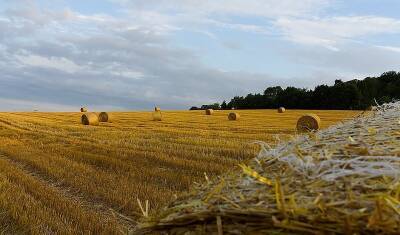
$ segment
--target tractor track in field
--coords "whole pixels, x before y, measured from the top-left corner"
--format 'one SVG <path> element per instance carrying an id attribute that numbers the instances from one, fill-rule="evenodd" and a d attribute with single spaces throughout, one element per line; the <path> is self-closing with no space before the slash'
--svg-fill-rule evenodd
<path id="1" fill-rule="evenodd" d="M 96 146 L 95 150 L 101 150 L 101 152 L 98 151 L 92 152 L 90 148 L 89 148 L 87 153 L 90 153 L 102 156 L 104 160 L 108 159 L 107 156 L 108 156 L 107 152 L 109 151 L 106 146 L 100 144 L 100 140 L 90 140 L 82 139 L 78 140 L 70 135 L 59 134 L 54 132 L 43 130 L 41 130 L 45 128 L 39 128 L 36 130 L 30 129 L 26 129 L 22 130 L 24 134 L 31 135 L 29 134 L 36 135 L 40 134 L 42 138 L 51 138 L 53 137 L 65 142 L 66 140 L 70 142 L 71 145 L 84 143 L 84 144 Z M 103 166 L 101 162 L 99 164 L 83 159 L 68 158 L 68 160 L 85 164 L 94 168 L 102 171 L 108 173 L 113 173 L 113 168 Z M 167 158 L 152 158 L 152 162 L 159 161 L 159 165 L 170 166 L 174 168 L 180 167 L 178 168 L 186 169 L 186 166 L 178 164 Z M 146 151 L 140 150 L 135 147 L 133 148 L 131 147 L 126 149 L 135 153 L 133 154 L 140 155 L 155 154 L 159 151 L 155 150 L 148 150 Z M 130 167 L 136 168 L 134 166 L 138 164 L 135 158 L 126 157 L 121 158 L 114 158 L 115 161 L 118 161 L 118 163 L 123 165 L 124 161 L 134 164 Z M 7 127 L 11 129 L 11 130 L 15 130 L 12 123 L 7 122 Z M 142 163 L 148 164 L 148 159 Z M 156 173 L 152 176 L 156 178 L 158 177 Z M 92 142 L 99 143 L 99 145 L 96 145 Z M 187 152 L 188 156 L 191 152 Z M 47 152 L 46 154 L 52 154 Z M 94 161 L 99 161 L 98 159 Z M 1 120 L 0 123 L 1 126 Z"/>
<path id="2" fill-rule="evenodd" d="M 7 113 L 7 115 L 13 115 L 22 118 L 34 119 L 43 121 L 45 120 L 50 121 L 55 124 L 55 123 L 62 122 L 60 123 L 65 123 L 65 119 L 63 119 L 59 117 L 56 118 L 52 117 L 48 117 L 38 114 L 40 115 L 33 113 L 29 113 L 29 115 L 28 115 L 24 113 Z M 80 119 L 79 122 L 76 123 L 80 123 Z"/>
<path id="3" fill-rule="evenodd" d="M 32 131 L 28 128 L 25 128 L 15 124 L 9 121 L 5 120 L 4 120 L 0 118 L 0 126 L 2 126 L 2 127 L 17 131 L 26 132 Z"/>
<path id="4" fill-rule="evenodd" d="M 151 205 L 150 214 L 154 214 L 168 203 L 172 196 L 188 189 L 195 182 L 204 182 L 204 174 L 212 177 L 230 170 L 240 162 L 245 161 L 255 154 L 258 147 L 249 144 L 258 139 L 273 145 L 274 137 L 281 127 L 288 132 L 294 121 L 294 116 L 280 121 L 280 116 L 266 112 L 257 112 L 253 115 L 244 116 L 244 122 L 228 122 L 225 116 L 206 117 L 201 113 L 177 112 L 168 114 L 164 122 L 154 122 L 150 120 L 150 113 L 123 113 L 116 115 L 115 123 L 102 123 L 98 126 L 82 126 L 79 121 L 80 114 L 73 113 L 0 113 L 0 160 L 1 176 L 6 176 L 8 187 L 16 192 L 7 194 L 7 202 L 15 211 L 17 219 L 29 214 L 32 221 L 61 228 L 66 225 L 77 231 L 88 228 L 94 231 L 103 231 L 105 227 L 111 231 L 132 231 L 137 225 L 138 218 L 142 217 L 136 199 L 144 200 L 148 199 Z M 19 207 L 14 198 L 19 195 L 23 198 L 33 198 L 30 202 L 20 201 L 25 207 Z M 36 206 L 34 212 L 23 209 L 32 205 Z M 345 115 L 337 113 L 338 118 Z M 52 219 L 47 222 L 48 214 Z M 270 116 L 272 120 L 265 122 Z"/>
<path id="5" fill-rule="evenodd" d="M 13 130 L 18 130 L 28 134 L 38 135 L 39 134 L 49 138 L 53 137 L 58 139 L 64 142 L 69 141 L 71 145 L 77 145 L 96 146 L 96 152 L 93 152 L 89 149 L 86 150 L 94 154 L 100 154 L 104 156 L 104 157 L 108 156 L 110 150 L 102 142 L 102 141 L 91 138 L 91 139 L 83 137 L 84 138 L 79 138 L 67 134 L 59 133 L 53 131 L 47 130 L 46 131 L 44 126 L 36 122 L 35 125 L 41 126 L 44 128 L 38 128 L 34 130 L 29 127 L 23 128 L 8 121 L 0 120 L 0 126 L 2 122 L 8 125 L 3 125 Z M 181 153 L 185 153 L 188 157 L 193 151 L 202 151 L 201 146 L 196 146 L 194 147 L 189 144 L 183 144 L 178 142 L 172 141 L 170 145 L 172 149 L 162 149 L 161 151 L 165 153 L 165 154 L 169 154 L 174 151 L 174 148 L 182 147 L 180 151 Z M 155 155 L 160 153 L 160 149 L 150 149 L 142 150 L 137 146 L 132 147 L 132 146 L 125 145 L 120 147 L 122 147 L 130 152 L 134 152 L 136 154 L 155 154 Z M 217 158 L 223 158 L 230 153 L 223 154 L 214 152 L 210 152 Z M 132 161 L 132 159 L 128 157 L 117 160 Z M 31 123 L 24 120 L 24 122 L 31 124 Z M 93 165 L 94 167 L 98 167 L 97 165 Z M 187 150 L 183 150 L 184 147 Z M 101 152 L 97 151 L 101 149 Z M 136 163 L 135 161 L 131 163 Z M 87 163 L 91 165 L 93 164 Z"/>
<path id="6" fill-rule="evenodd" d="M 116 209 L 106 205 L 104 203 L 97 201 L 95 202 L 83 195 L 75 192 L 76 190 L 67 186 L 63 186 L 61 182 L 58 182 L 50 177 L 37 171 L 34 167 L 30 166 L 24 162 L 13 159 L 12 157 L 5 153 L 0 151 L 0 158 L 8 162 L 25 173 L 25 174 L 29 176 L 52 189 L 61 195 L 69 200 L 78 202 L 81 205 L 88 210 L 98 213 L 105 217 L 110 217 L 116 219 L 119 224 L 124 228 L 124 231 L 130 231 L 136 226 L 137 222 L 132 218 L 117 211 Z"/>

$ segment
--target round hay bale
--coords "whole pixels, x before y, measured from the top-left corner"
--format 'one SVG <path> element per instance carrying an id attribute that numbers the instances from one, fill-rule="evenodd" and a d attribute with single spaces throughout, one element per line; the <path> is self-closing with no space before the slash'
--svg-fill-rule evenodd
<path id="1" fill-rule="evenodd" d="M 101 112 L 98 116 L 99 122 L 111 122 L 112 119 L 110 114 L 106 112 Z"/>
<path id="2" fill-rule="evenodd" d="M 161 111 L 157 111 L 153 112 L 153 121 L 162 121 L 162 115 Z"/>
<path id="3" fill-rule="evenodd" d="M 88 111 L 86 107 L 81 107 L 80 110 L 82 112 L 87 112 Z"/>
<path id="4" fill-rule="evenodd" d="M 287 110 L 283 107 L 279 107 L 278 109 L 278 113 L 283 113 Z"/>
<path id="5" fill-rule="evenodd" d="M 296 126 L 298 131 L 301 132 L 315 131 L 321 128 L 321 121 L 319 117 L 315 114 L 306 114 L 298 119 L 297 126 Z"/>
<path id="6" fill-rule="evenodd" d="M 240 117 L 240 115 L 238 113 L 234 112 L 230 113 L 229 112 L 228 118 L 230 121 L 234 121 L 239 119 Z"/>
<path id="7" fill-rule="evenodd" d="M 160 111 L 161 111 L 160 107 L 156 107 L 154 108 L 155 112 Z"/>
<path id="8" fill-rule="evenodd" d="M 206 109 L 206 115 L 212 115 L 214 111 L 213 109 Z"/>
<path id="9" fill-rule="evenodd" d="M 377 107 L 375 106 L 369 106 L 369 108 L 368 106 L 366 110 L 369 111 L 376 111 L 377 109 Z"/>
<path id="10" fill-rule="evenodd" d="M 94 113 L 86 113 L 81 116 L 81 123 L 84 125 L 92 125 L 96 126 L 99 125 L 99 120 L 98 116 Z"/>

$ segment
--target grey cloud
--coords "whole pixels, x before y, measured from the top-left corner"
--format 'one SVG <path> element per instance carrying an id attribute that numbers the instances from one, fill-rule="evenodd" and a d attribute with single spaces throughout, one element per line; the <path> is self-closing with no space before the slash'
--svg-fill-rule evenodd
<path id="1" fill-rule="evenodd" d="M 301 47 L 282 48 L 281 53 L 289 62 L 300 63 L 311 70 L 309 78 L 301 77 L 284 78 L 272 77 L 266 74 L 255 74 L 247 72 L 222 71 L 202 64 L 200 55 L 175 45 L 170 39 L 168 30 L 178 30 L 172 26 L 167 25 L 160 27 L 137 24 L 130 18 L 117 19 L 110 16 L 85 16 L 72 12 L 44 12 L 39 10 L 33 13 L 26 11 L 0 13 L 5 18 L 11 22 L 0 20 L 0 68 L 2 72 L 0 79 L 2 90 L 0 97 L 5 103 L 0 105 L 0 109 L 5 109 L 13 105 L 19 105 L 23 109 L 49 105 L 55 109 L 67 109 L 84 106 L 112 109 L 149 109 L 158 104 L 164 108 L 187 108 L 192 105 L 214 102 L 251 92 L 260 92 L 267 85 L 291 85 L 311 87 L 322 81 L 328 82 L 343 75 L 367 73 L 376 73 L 396 68 L 400 60 L 400 54 L 380 48 L 358 44 L 338 44 L 339 51 L 333 51 L 320 47 L 305 46 Z M 223 42 L 228 47 L 235 49 L 241 48 L 233 42 Z M 26 106 L 20 104 L 27 100 Z M 47 67 L 43 61 L 48 63 Z"/>
<path id="2" fill-rule="evenodd" d="M 13 104 L 21 104 L 15 101 L 27 100 L 29 104 L 53 104 L 53 107 L 78 107 L 83 104 L 95 107 L 106 107 L 116 109 L 145 109 L 157 104 L 167 108 L 187 108 L 191 105 L 198 105 L 203 103 L 219 101 L 234 95 L 259 89 L 255 84 L 266 83 L 272 80 L 267 76 L 245 73 L 224 72 L 207 67 L 201 63 L 197 55 L 190 51 L 172 46 L 168 39 L 165 35 L 133 25 L 129 27 L 129 22 L 114 19 L 110 22 L 98 20 L 92 22 L 88 17 L 82 20 L 77 17 L 72 17 L 64 22 L 58 21 L 56 17 L 44 15 L 37 16 L 41 23 L 38 27 L 24 21 L 24 17 L 33 18 L 20 13 L 12 16 L 16 21 L 24 23 L 33 30 L 21 31 L 19 35 L 10 33 L 20 26 L 18 24 L 8 25 L 0 42 L 0 55 L 2 75 L 0 79 L 0 83 L 3 90 L 1 98 L 9 101 Z M 69 23 L 88 24 L 94 31 L 82 34 L 68 27 Z M 39 35 L 31 34 L 40 27 L 52 33 L 51 35 Z M 32 63 L 22 63 L 28 59 L 32 60 L 39 59 L 55 65 L 42 66 L 38 61 Z M 51 24 L 46 25 L 45 17 L 51 17 L 53 23 L 56 22 L 56 28 Z M 66 66 L 67 62 L 77 67 L 73 71 L 68 72 Z M 13 12 L 7 12 L 10 18 Z M 25 109 L 26 105 L 20 107 Z"/>

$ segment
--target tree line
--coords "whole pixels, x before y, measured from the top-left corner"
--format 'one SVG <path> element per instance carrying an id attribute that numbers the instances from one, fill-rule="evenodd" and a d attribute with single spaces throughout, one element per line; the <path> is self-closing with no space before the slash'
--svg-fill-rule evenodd
<path id="1" fill-rule="evenodd" d="M 269 87 L 265 89 L 263 93 L 249 94 L 245 96 L 236 96 L 228 102 L 224 101 L 220 104 L 219 103 L 204 105 L 200 107 L 191 107 L 191 110 L 200 109 L 272 109 L 282 107 L 293 109 L 318 109 L 363 110 L 371 106 L 388 102 L 400 99 L 400 72 L 390 71 L 384 73 L 378 77 L 368 77 L 362 80 L 355 79 L 350 81 L 345 82 L 336 79 L 334 85 L 319 85 L 313 89 L 309 89 L 290 87 L 283 88 L 279 86 Z"/>

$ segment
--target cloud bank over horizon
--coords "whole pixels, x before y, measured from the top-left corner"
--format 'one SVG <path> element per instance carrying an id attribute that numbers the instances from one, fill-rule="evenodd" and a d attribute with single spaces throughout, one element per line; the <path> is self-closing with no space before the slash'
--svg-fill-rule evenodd
<path id="1" fill-rule="evenodd" d="M 66 110 L 73 111 L 84 105 L 95 109 L 114 110 L 151 109 L 156 105 L 169 109 L 186 109 L 191 106 L 220 101 L 252 92 L 261 92 L 265 87 L 274 85 L 304 87 L 311 87 L 323 83 L 332 83 L 336 79 L 346 80 L 378 75 L 389 70 L 400 70 L 400 20 L 394 12 L 400 5 L 396 0 L 344 1 L 336 0 L 269 0 L 219 0 L 215 1 L 179 0 L 123 0 L 83 1 L 18 0 L 14 1 L 0 1 L 0 88 L 0 110 L 14 110 L 29 111 L 35 109 L 46 111 Z"/>

